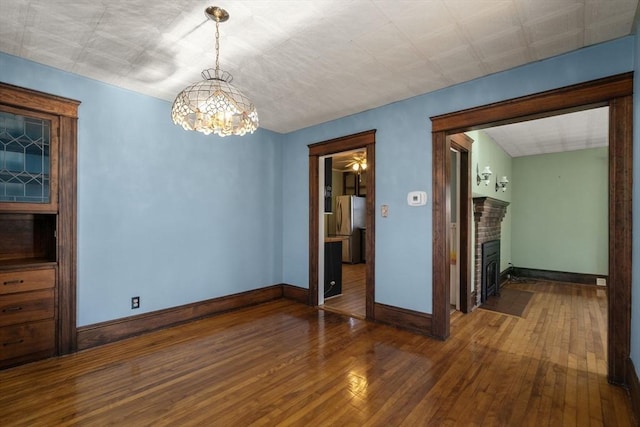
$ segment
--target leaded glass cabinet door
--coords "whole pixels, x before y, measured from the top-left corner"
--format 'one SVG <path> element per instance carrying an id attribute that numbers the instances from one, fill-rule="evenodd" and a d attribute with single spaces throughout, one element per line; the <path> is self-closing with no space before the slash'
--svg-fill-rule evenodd
<path id="1" fill-rule="evenodd" d="M 14 211 L 32 211 L 55 212 L 57 208 L 57 150 L 58 146 L 57 135 L 58 117 L 44 114 L 25 111 L 4 106 L 0 106 L 0 204 L 3 209 Z"/>

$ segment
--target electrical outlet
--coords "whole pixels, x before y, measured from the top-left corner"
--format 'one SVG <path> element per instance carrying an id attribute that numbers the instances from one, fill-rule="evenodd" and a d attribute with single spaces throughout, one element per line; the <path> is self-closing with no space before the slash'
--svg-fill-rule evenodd
<path id="1" fill-rule="evenodd" d="M 138 296 L 136 296 L 131 298 L 131 309 L 136 309 L 140 308 L 140 297 Z"/>
<path id="2" fill-rule="evenodd" d="M 606 279 L 604 278 L 596 278 L 596 285 L 599 286 L 606 286 Z"/>

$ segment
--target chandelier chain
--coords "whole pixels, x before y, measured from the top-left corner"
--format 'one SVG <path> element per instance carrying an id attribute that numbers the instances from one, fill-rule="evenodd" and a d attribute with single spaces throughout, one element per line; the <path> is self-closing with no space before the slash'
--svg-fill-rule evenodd
<path id="1" fill-rule="evenodd" d="M 216 27 L 215 39 L 216 43 L 216 53 L 215 72 L 216 78 L 219 78 L 219 21 L 217 20 L 215 21 Z"/>

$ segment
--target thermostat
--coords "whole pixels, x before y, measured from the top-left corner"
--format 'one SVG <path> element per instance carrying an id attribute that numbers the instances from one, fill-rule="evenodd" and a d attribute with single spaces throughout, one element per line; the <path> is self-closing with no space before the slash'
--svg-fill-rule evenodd
<path id="1" fill-rule="evenodd" d="M 413 191 L 408 193 L 407 200 L 409 206 L 421 206 L 426 205 L 427 199 L 427 193 L 423 191 Z"/>

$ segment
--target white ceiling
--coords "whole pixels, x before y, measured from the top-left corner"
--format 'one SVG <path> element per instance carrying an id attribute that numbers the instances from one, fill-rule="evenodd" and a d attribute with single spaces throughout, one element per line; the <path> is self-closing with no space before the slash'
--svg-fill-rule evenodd
<path id="1" fill-rule="evenodd" d="M 518 157 L 549 153 L 553 153 L 608 146 L 608 118 L 609 110 L 607 106 L 593 109 L 507 125 L 482 130 L 487 134 L 513 158 Z"/>
<path id="2" fill-rule="evenodd" d="M 213 67 L 215 62 L 214 23 L 206 20 L 203 9 L 214 4 L 230 12 L 231 20 L 220 25 L 220 66 L 234 75 L 234 84 L 252 99 L 257 106 L 262 127 L 284 133 L 376 107 L 496 72 L 630 34 L 639 0 L 280 0 L 221 0 L 216 2 L 195 0 L 92 0 L 0 0 L 0 51 L 4 52 L 170 101 L 188 84 L 198 80 L 203 69 Z"/>

